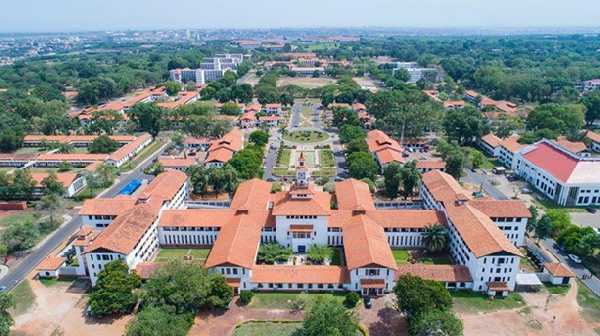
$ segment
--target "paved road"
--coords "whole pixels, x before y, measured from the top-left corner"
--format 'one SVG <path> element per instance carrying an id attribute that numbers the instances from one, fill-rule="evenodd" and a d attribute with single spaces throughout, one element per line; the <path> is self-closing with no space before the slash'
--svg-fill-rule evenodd
<path id="1" fill-rule="evenodd" d="M 281 140 L 281 135 L 275 127 L 270 130 L 270 135 L 269 139 L 267 152 L 264 163 L 264 178 L 267 180 L 272 180 L 277 179 L 277 176 L 273 175 L 273 168 L 275 167 L 277 160 L 277 156 L 278 150 Z"/>
<path id="2" fill-rule="evenodd" d="M 491 183 L 490 177 L 478 171 L 474 172 L 469 169 L 464 169 L 465 174 L 462 179 L 465 182 L 474 184 L 478 185 L 482 185 L 484 191 L 488 194 L 494 198 L 501 200 L 505 200 L 509 198 Z"/>
<path id="3" fill-rule="evenodd" d="M 60 227 L 38 247 L 32 251 L 17 265 L 9 270 L 8 274 L 0 280 L 0 286 L 5 286 L 9 289 L 11 289 L 23 280 L 45 257 L 67 239 L 73 235 L 81 226 L 80 217 L 75 215 L 70 221 Z M 165 146 L 152 155 L 137 168 L 127 174 L 121 176 L 119 182 L 110 187 L 103 195 L 103 197 L 111 197 L 107 195 L 115 195 L 128 183 L 135 178 L 144 178 L 143 170 L 166 148 Z"/>

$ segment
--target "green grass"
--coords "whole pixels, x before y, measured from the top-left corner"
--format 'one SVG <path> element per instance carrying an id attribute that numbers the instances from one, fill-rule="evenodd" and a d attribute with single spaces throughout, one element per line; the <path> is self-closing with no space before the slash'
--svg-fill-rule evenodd
<path id="1" fill-rule="evenodd" d="M 448 265 L 452 264 L 452 261 L 449 256 L 426 256 L 419 259 L 418 262 L 423 264 L 436 265 Z"/>
<path id="2" fill-rule="evenodd" d="M 490 170 L 499 165 L 498 164 L 496 160 L 496 159 L 488 157 L 484 153 L 479 150 L 475 148 L 469 147 L 463 147 L 469 154 L 470 159 L 472 160 L 473 155 L 478 152 L 482 154 L 484 158 L 483 163 L 480 167 L 481 168 Z"/>
<path id="3" fill-rule="evenodd" d="M 490 299 L 486 294 L 464 290 L 457 291 L 451 291 L 450 293 L 453 298 L 454 310 L 471 313 L 490 312 L 500 310 L 514 309 L 525 306 L 525 302 L 521 296 L 517 293 L 510 293 L 507 297 Z"/>
<path id="4" fill-rule="evenodd" d="M 265 293 L 260 292 L 255 294 L 249 306 L 253 308 L 278 309 L 290 309 L 292 301 L 304 298 L 306 299 L 306 303 L 305 310 L 309 310 L 312 304 L 320 297 L 334 300 L 342 304 L 345 298 L 345 293 L 312 293 L 308 294 L 296 293 L 271 292 Z"/>
<path id="5" fill-rule="evenodd" d="M 277 166 L 286 168 L 289 167 L 291 153 L 291 149 L 281 149 L 278 154 L 277 161 Z"/>
<path id="6" fill-rule="evenodd" d="M 554 294 L 560 295 L 564 295 L 569 291 L 570 287 L 570 285 L 555 285 L 547 283 L 544 284 L 544 285 L 546 289 L 547 289 L 549 293 Z"/>
<path id="7" fill-rule="evenodd" d="M 582 315 L 585 320 L 591 323 L 600 322 L 600 298 L 588 289 L 582 282 L 578 280 L 577 283 L 578 288 L 577 299 L 578 304 L 582 307 Z"/>
<path id="8" fill-rule="evenodd" d="M 302 322 L 247 322 L 237 326 L 234 331 L 233 336 L 288 336 L 295 335 L 293 334 L 302 327 Z"/>
<path id="9" fill-rule="evenodd" d="M 335 161 L 334 156 L 332 151 L 328 149 L 324 149 L 319 151 L 319 156 L 320 166 L 323 167 L 335 167 Z"/>
<path id="10" fill-rule="evenodd" d="M 289 132 L 283 135 L 283 139 L 291 142 L 302 143 L 312 143 L 321 142 L 327 139 L 328 135 L 324 132 L 316 131 L 304 130 L 306 131 L 299 131 Z"/>
<path id="11" fill-rule="evenodd" d="M 336 175 L 337 171 L 335 167 L 333 168 L 323 168 L 319 170 L 313 172 L 311 175 L 315 177 L 331 177 Z"/>
<path id="12" fill-rule="evenodd" d="M 40 217 L 39 213 L 34 212 L 30 211 L 21 212 L 2 217 L 0 219 L 0 227 L 6 227 L 20 223 L 29 221 L 36 222 Z"/>
<path id="13" fill-rule="evenodd" d="M 277 176 L 294 176 L 296 171 L 290 170 L 286 167 L 275 167 L 274 169 L 273 167 L 272 173 Z"/>
<path id="14" fill-rule="evenodd" d="M 70 277 L 52 278 L 39 278 L 39 280 L 44 286 L 51 287 L 60 284 L 71 284 L 78 277 L 74 277 Z"/>
<path id="15" fill-rule="evenodd" d="M 15 306 L 9 310 L 13 316 L 17 316 L 27 311 L 33 304 L 35 300 L 35 295 L 32 290 L 28 280 L 24 280 L 17 286 L 10 291 L 14 299 Z"/>
<path id="16" fill-rule="evenodd" d="M 155 152 L 164 144 L 163 141 L 157 138 L 151 143 L 131 161 L 120 168 L 120 172 L 125 172 L 135 168 L 136 167 Z"/>
<path id="17" fill-rule="evenodd" d="M 330 263 L 332 265 L 345 265 L 343 254 L 343 249 L 338 247 L 339 248 L 333 248 L 333 254 Z"/>
<path id="18" fill-rule="evenodd" d="M 210 249 L 204 249 L 172 248 L 161 248 L 158 255 L 155 259 L 156 262 L 167 262 L 176 259 L 180 260 L 184 260 L 184 256 L 188 255 L 192 256 L 192 261 L 200 261 L 204 263 L 208 256 Z"/>
<path id="19" fill-rule="evenodd" d="M 409 251 L 406 250 L 394 249 L 393 248 L 392 252 L 396 261 L 397 264 L 403 264 L 408 263 L 408 261 L 410 257 Z"/>

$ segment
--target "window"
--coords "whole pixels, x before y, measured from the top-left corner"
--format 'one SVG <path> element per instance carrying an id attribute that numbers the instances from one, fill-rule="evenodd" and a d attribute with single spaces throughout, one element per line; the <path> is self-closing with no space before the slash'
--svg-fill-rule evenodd
<path id="1" fill-rule="evenodd" d="M 367 269 L 366 271 L 366 275 L 369 276 L 378 276 L 380 274 L 379 269 Z"/>

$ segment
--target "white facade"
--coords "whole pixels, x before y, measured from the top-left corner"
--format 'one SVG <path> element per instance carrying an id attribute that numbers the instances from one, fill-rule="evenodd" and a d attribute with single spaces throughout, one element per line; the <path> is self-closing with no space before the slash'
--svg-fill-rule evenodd
<path id="1" fill-rule="evenodd" d="M 327 216 L 310 216 L 276 216 L 276 238 L 278 243 L 284 246 L 292 248 L 293 252 L 298 253 L 304 253 L 308 251 L 311 245 L 328 245 L 328 232 L 327 227 L 328 220 Z M 311 226 L 313 231 L 307 232 L 295 232 L 289 228 L 294 225 Z"/>

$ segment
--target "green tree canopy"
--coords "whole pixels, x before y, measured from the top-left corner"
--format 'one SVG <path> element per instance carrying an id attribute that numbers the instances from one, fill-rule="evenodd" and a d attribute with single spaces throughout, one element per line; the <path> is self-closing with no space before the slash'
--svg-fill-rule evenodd
<path id="1" fill-rule="evenodd" d="M 397 300 L 397 307 L 399 311 L 407 315 L 410 319 L 428 311 L 436 309 L 443 310 L 449 309 L 452 305 L 452 299 L 448 291 L 442 283 L 430 280 L 426 280 L 410 275 L 404 275 L 399 277 L 394 290 Z"/>
<path id="2" fill-rule="evenodd" d="M 141 282 L 138 276 L 134 273 L 130 273 L 126 264 L 119 260 L 115 260 L 104 265 L 104 269 L 98 274 L 98 278 L 96 284 L 91 293 L 89 302 L 92 313 L 96 316 L 106 316 L 116 314 L 124 314 L 130 312 L 136 303 L 137 299 L 134 289 L 138 288 Z"/>
<path id="3" fill-rule="evenodd" d="M 111 153 L 115 151 L 120 147 L 119 143 L 111 138 L 107 135 L 100 135 L 92 141 L 87 150 L 91 153 Z"/>

